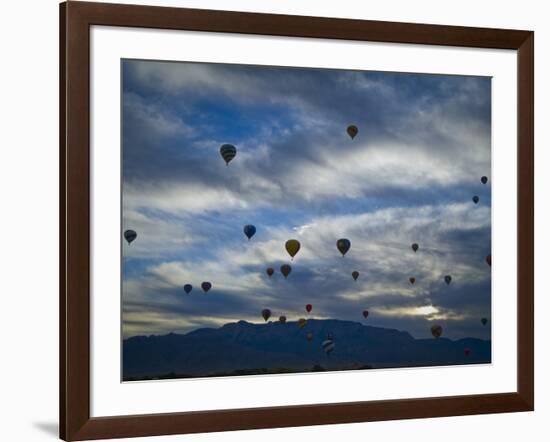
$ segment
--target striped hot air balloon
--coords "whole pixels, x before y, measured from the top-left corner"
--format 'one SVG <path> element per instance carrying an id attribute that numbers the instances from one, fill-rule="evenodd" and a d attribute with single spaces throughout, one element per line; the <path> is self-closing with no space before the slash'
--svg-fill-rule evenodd
<path id="1" fill-rule="evenodd" d="M 236 147 L 230 144 L 223 144 L 220 148 L 220 153 L 222 157 L 226 163 L 227 166 L 231 160 L 236 156 L 237 151 Z"/>
<path id="2" fill-rule="evenodd" d="M 326 353 L 328 357 L 333 350 L 334 350 L 335 346 L 334 340 L 332 338 L 328 337 L 325 341 L 322 342 L 321 346 L 325 353 Z"/>

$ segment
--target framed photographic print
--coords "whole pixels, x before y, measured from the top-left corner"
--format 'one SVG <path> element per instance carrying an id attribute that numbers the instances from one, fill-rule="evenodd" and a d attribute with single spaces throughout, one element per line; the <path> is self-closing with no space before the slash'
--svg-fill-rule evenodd
<path id="1" fill-rule="evenodd" d="M 61 113 L 60 438 L 79 440 L 533 410 L 533 32 L 79 2 L 61 4 Z"/>

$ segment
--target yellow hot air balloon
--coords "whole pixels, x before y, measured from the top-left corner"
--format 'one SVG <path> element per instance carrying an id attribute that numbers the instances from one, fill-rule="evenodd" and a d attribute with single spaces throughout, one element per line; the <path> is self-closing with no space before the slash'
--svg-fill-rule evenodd
<path id="1" fill-rule="evenodd" d="M 291 239 L 285 242 L 285 248 L 288 253 L 291 257 L 293 259 L 300 249 L 301 245 L 299 241 L 295 239 Z"/>
<path id="2" fill-rule="evenodd" d="M 308 321 L 304 318 L 300 318 L 298 321 L 298 325 L 300 329 L 301 328 L 305 327 L 305 326 L 307 322 Z"/>

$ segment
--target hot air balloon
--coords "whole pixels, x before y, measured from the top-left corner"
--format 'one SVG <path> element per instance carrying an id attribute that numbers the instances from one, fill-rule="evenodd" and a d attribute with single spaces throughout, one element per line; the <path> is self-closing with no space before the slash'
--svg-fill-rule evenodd
<path id="1" fill-rule="evenodd" d="M 268 309 L 263 309 L 261 312 L 261 314 L 264 320 L 265 321 L 267 322 L 271 315 L 271 311 Z"/>
<path id="2" fill-rule="evenodd" d="M 482 176 L 481 179 L 482 184 L 486 184 L 488 180 L 489 179 L 485 176 Z"/>
<path id="3" fill-rule="evenodd" d="M 476 205 L 479 201 L 479 197 L 476 195 L 472 197 L 472 200 Z"/>
<path id="4" fill-rule="evenodd" d="M 338 240 L 337 239 L 336 246 L 337 248 L 343 256 L 347 253 L 350 248 L 351 244 L 351 243 L 348 239 L 342 238 Z"/>
<path id="5" fill-rule="evenodd" d="M 486 259 L 487 264 L 490 266 L 492 265 L 492 261 L 491 254 L 489 254 L 488 256 L 487 254 L 485 261 Z"/>
<path id="6" fill-rule="evenodd" d="M 465 348 L 464 351 L 465 358 L 466 356 L 467 358 L 470 354 L 471 350 L 469 348 Z"/>
<path id="7" fill-rule="evenodd" d="M 410 283 L 413 284 L 415 283 L 416 279 L 414 277 L 410 277 L 409 280 Z"/>
<path id="8" fill-rule="evenodd" d="M 359 276 L 359 272 L 357 271 L 353 271 L 352 274 L 353 279 L 356 280 L 357 280 Z"/>
<path id="9" fill-rule="evenodd" d="M 321 345 L 323 350 L 324 350 L 327 355 L 328 357 L 333 350 L 334 350 L 335 346 L 334 339 L 333 341 L 332 337 L 326 337 L 328 338 L 324 341 L 323 341 Z"/>
<path id="10" fill-rule="evenodd" d="M 286 279 L 292 270 L 290 265 L 286 264 L 283 264 L 280 269 L 281 272 Z"/>
<path id="11" fill-rule="evenodd" d="M 446 275 L 444 278 L 444 280 L 448 286 L 451 283 L 452 279 L 453 278 L 449 275 Z"/>
<path id="12" fill-rule="evenodd" d="M 256 233 L 256 227 L 253 225 L 245 225 L 243 229 L 244 234 L 247 236 L 248 240 L 250 240 L 252 236 Z"/>
<path id="13" fill-rule="evenodd" d="M 368 317 L 369 313 L 369 312 L 368 310 L 364 310 L 362 313 L 365 319 Z"/>
<path id="14" fill-rule="evenodd" d="M 358 133 L 358 129 L 355 125 L 351 125 L 347 127 L 347 132 L 351 139 L 353 140 Z"/>
<path id="15" fill-rule="evenodd" d="M 206 294 L 210 289 L 211 289 L 212 285 L 210 282 L 204 281 L 206 282 L 202 282 L 201 287 Z"/>
<path id="16" fill-rule="evenodd" d="M 443 330 L 441 326 L 439 325 L 433 325 L 431 328 L 431 334 L 432 334 L 434 338 L 439 338 L 442 334 Z"/>
<path id="17" fill-rule="evenodd" d="M 300 318 L 298 321 L 298 325 L 300 329 L 304 328 L 307 323 L 307 320 L 304 318 Z"/>
<path id="18" fill-rule="evenodd" d="M 133 242 L 137 237 L 137 233 L 133 230 L 127 230 L 124 232 L 124 236 L 128 243 L 129 244 Z"/>
<path id="19" fill-rule="evenodd" d="M 488 321 L 488 319 L 484 317 L 485 318 L 481 318 L 481 322 L 483 326 L 487 325 Z"/>
<path id="20" fill-rule="evenodd" d="M 311 342 L 313 338 L 313 334 L 312 332 L 308 332 L 306 335 L 306 339 L 310 342 Z"/>
<path id="21" fill-rule="evenodd" d="M 236 147 L 230 144 L 223 144 L 220 148 L 220 153 L 222 157 L 226 163 L 227 166 L 231 160 L 235 157 L 237 152 Z"/>
<path id="22" fill-rule="evenodd" d="M 299 241 L 295 239 L 291 239 L 285 242 L 285 248 L 288 253 L 291 257 L 293 260 L 293 257 L 297 254 L 300 249 L 301 246 Z"/>
<path id="23" fill-rule="evenodd" d="M 416 253 L 419 247 L 420 246 L 416 243 L 413 243 L 411 246 L 412 250 Z"/>
<path id="24" fill-rule="evenodd" d="M 282 324 L 286 323 L 287 318 L 285 317 L 287 316 L 281 315 L 279 318 L 279 322 Z"/>
<path id="25" fill-rule="evenodd" d="M 183 288 L 184 288 L 184 290 L 188 295 L 192 290 L 192 285 L 190 284 L 185 284 Z"/>
<path id="26" fill-rule="evenodd" d="M 269 277 L 271 277 L 273 275 L 274 271 L 274 269 L 270 267 L 266 269 L 266 272 Z"/>
<path id="27" fill-rule="evenodd" d="M 311 304 L 307 304 L 305 307 L 305 308 L 308 314 L 309 313 L 310 313 L 312 309 L 312 305 Z"/>

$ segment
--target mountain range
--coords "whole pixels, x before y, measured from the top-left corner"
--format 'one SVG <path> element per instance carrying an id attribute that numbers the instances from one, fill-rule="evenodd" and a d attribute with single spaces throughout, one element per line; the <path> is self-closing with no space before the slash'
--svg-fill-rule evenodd
<path id="1" fill-rule="evenodd" d="M 134 336 L 123 341 L 123 381 L 147 379 L 214 376 L 335 370 L 487 363 L 491 363 L 491 342 L 474 338 L 451 340 L 443 337 L 436 339 L 415 339 L 409 333 L 393 329 L 374 327 L 351 321 L 309 319 L 305 327 L 300 328 L 297 322 L 255 324 L 244 321 L 226 324 L 219 328 L 201 328 L 185 334 Z M 330 335 L 335 343 L 334 350 L 327 356 L 320 344 Z M 311 341 L 305 338 L 311 332 Z"/>

